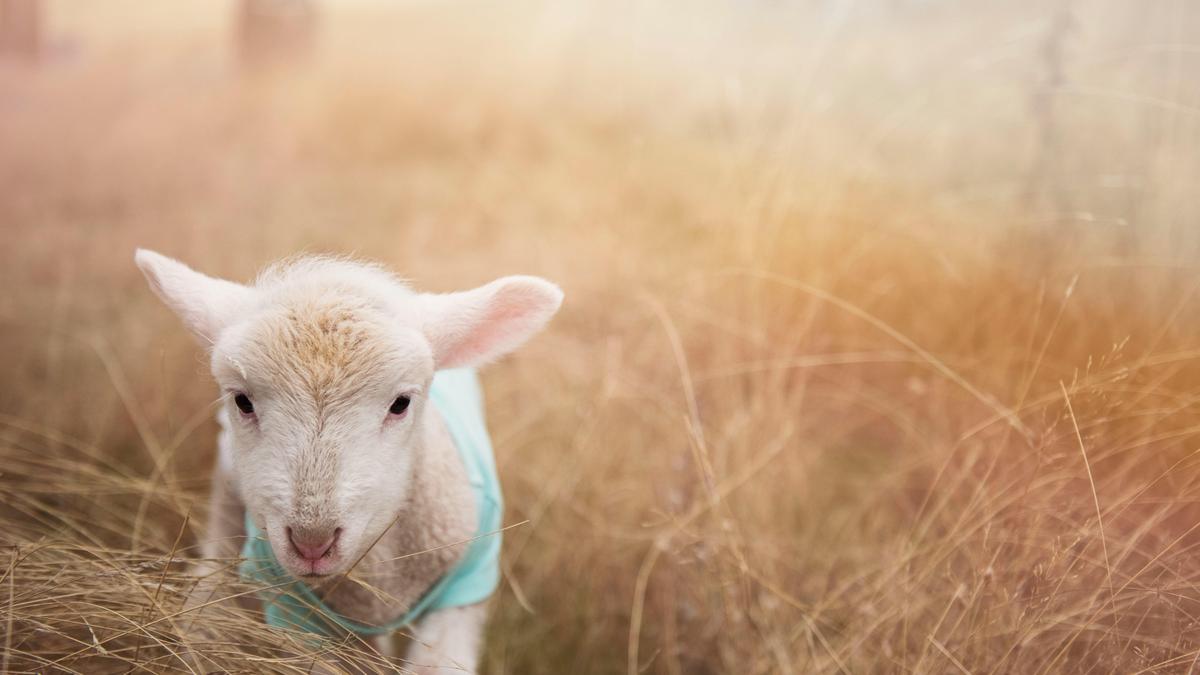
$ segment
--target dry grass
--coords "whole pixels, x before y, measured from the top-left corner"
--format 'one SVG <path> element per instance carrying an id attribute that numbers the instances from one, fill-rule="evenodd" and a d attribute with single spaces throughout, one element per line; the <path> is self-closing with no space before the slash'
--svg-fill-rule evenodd
<path id="1" fill-rule="evenodd" d="M 1200 10 L 1191 2 L 953 3 L 804 7 L 767 3 L 651 8 L 633 4 L 413 4 L 386 11 L 363 4 L 327 16 L 321 56 L 297 72 L 245 79 L 227 60 L 219 9 L 193 4 L 185 21 L 114 2 L 61 7 L 57 29 L 78 42 L 42 71 L 0 70 L 0 486 L 0 670 L 103 672 L 188 670 L 187 649 L 209 670 L 296 672 L 352 645 L 308 644 L 219 604 L 201 641 L 187 639 L 182 560 L 195 555 L 215 428 L 204 358 L 147 290 L 130 261 L 134 245 L 155 247 L 213 273 L 245 279 L 260 265 L 296 250 L 354 252 L 384 261 L 428 288 L 457 288 L 509 272 L 539 273 L 562 282 L 569 300 L 551 332 L 486 375 L 490 418 L 509 506 L 505 568 L 485 657 L 487 673 L 913 673 L 1192 672 L 1200 659 L 1200 367 L 1197 260 L 1200 249 L 1200 46 Z M 226 572 L 228 593 L 249 592 Z"/>

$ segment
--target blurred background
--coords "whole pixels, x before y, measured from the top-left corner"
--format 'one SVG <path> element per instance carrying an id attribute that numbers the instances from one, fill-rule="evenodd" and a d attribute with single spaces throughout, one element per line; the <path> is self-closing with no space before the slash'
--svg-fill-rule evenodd
<path id="1" fill-rule="evenodd" d="M 188 582 L 179 561 L 197 555 L 216 429 L 205 356 L 147 289 L 131 260 L 135 246 L 153 248 L 211 274 L 248 282 L 264 264 L 298 252 L 351 254 L 383 262 L 424 290 L 463 289 L 511 272 L 544 275 L 565 287 L 567 303 L 546 334 L 485 373 L 489 417 L 508 502 L 504 571 L 484 654 L 485 673 L 1191 673 L 1200 661 L 1198 267 L 1200 240 L 1200 4 L 1191 1 L 707 0 L 700 2 L 277 0 L 0 0 L 0 546 L 0 670 L 187 671 L 186 648 L 212 669 L 306 671 L 321 652 L 228 610 L 211 641 L 192 644 L 176 620 Z"/>

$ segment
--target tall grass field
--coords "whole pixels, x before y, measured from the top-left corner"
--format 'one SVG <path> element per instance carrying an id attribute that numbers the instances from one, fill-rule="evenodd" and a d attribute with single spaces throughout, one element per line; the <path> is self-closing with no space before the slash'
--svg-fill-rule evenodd
<path id="1" fill-rule="evenodd" d="M 215 454 L 217 392 L 202 350 L 150 292 L 132 261 L 135 246 L 154 248 L 210 274 L 248 282 L 264 264 L 297 253 L 333 253 L 380 261 L 426 291 L 468 288 L 508 273 L 538 274 L 562 284 L 567 302 L 546 333 L 483 373 L 491 431 L 507 502 L 501 588 L 493 600 L 481 668 L 488 674 L 1200 673 L 1200 5 L 1192 1 L 713 0 L 663 3 L 440 0 L 318 2 L 312 49 L 283 63 L 251 67 L 237 57 L 234 2 L 48 1 L 44 55 L 35 62 L 0 62 L 0 672 L 374 672 L 388 666 L 353 641 L 317 641 L 268 626 L 231 602 L 185 612 Z M 228 596 L 253 593 L 228 559 L 218 580 Z"/>

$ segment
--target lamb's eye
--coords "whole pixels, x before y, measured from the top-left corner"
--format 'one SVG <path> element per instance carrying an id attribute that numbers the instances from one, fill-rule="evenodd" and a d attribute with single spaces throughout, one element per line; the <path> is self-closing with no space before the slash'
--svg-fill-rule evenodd
<path id="1" fill-rule="evenodd" d="M 393 415 L 402 415 L 408 409 L 410 402 L 410 397 L 406 396 L 399 396 L 394 400 L 389 409 L 389 413 Z"/>
<path id="2" fill-rule="evenodd" d="M 254 412 L 254 408 L 253 404 L 247 395 L 243 393 L 237 393 L 234 397 L 234 403 L 241 412 L 246 415 L 252 415 Z"/>

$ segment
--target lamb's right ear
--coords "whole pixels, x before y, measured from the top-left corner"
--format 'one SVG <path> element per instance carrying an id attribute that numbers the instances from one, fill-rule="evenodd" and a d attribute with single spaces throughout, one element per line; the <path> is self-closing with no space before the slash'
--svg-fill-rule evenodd
<path id="1" fill-rule="evenodd" d="M 476 366 L 493 360 L 515 349 L 540 330 L 559 309 L 564 295 L 558 286 L 544 279 L 528 276 L 508 276 L 472 290 L 445 294 L 424 294 L 420 296 L 424 333 L 430 344 L 437 369 Z"/>
<path id="2" fill-rule="evenodd" d="M 182 263 L 149 250 L 138 249 L 135 254 L 135 262 L 146 277 L 152 290 L 181 318 L 186 326 L 202 344 L 210 345 L 215 341 L 218 334 L 250 302 L 253 290 L 247 286 L 206 276 L 193 270 Z"/>

